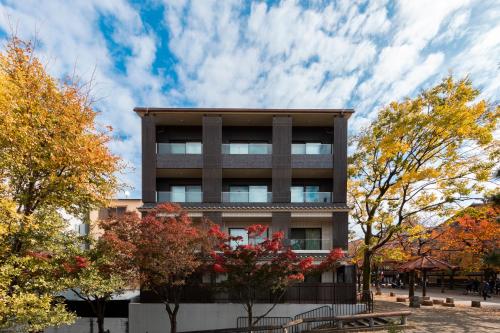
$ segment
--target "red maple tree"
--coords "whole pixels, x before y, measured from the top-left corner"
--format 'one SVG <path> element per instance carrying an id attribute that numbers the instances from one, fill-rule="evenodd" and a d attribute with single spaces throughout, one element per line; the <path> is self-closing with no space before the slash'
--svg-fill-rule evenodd
<path id="1" fill-rule="evenodd" d="M 330 269 L 334 263 L 343 255 L 337 250 L 332 251 L 326 260 L 319 265 L 314 266 L 312 257 L 301 258 L 284 243 L 284 233 L 280 231 L 273 233 L 270 238 L 261 238 L 267 230 L 267 226 L 259 225 L 252 225 L 247 228 L 249 243 L 244 245 L 242 237 L 230 236 L 221 231 L 218 226 L 213 226 L 209 232 L 219 240 L 216 250 L 211 252 L 213 260 L 213 269 L 216 273 L 225 274 L 227 278 L 221 284 L 227 291 L 237 297 L 246 310 L 248 319 L 248 327 L 253 327 L 263 318 L 273 310 L 276 305 L 282 298 L 288 287 L 295 283 L 304 281 L 304 275 L 314 270 Z M 265 313 L 254 318 L 253 307 L 259 293 L 270 291 L 274 294 L 274 302 Z M 257 239 L 264 239 L 258 243 Z"/>
<path id="2" fill-rule="evenodd" d="M 198 226 L 193 224 L 187 212 L 181 209 L 179 205 L 168 203 L 159 205 L 140 221 L 135 242 L 136 252 L 135 258 L 140 274 L 141 286 L 152 291 L 161 298 L 165 305 L 170 321 L 170 332 L 175 333 L 177 329 L 177 315 L 184 286 L 189 278 L 203 263 L 202 250 L 209 244 L 208 227 L 208 221 L 203 221 Z"/>

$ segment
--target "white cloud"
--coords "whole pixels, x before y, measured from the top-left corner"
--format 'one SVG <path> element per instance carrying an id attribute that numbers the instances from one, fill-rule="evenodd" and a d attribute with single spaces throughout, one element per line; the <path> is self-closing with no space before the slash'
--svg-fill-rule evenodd
<path id="1" fill-rule="evenodd" d="M 125 170 L 122 180 L 133 188 L 136 196 L 140 193 L 140 120 L 132 111 L 133 107 L 139 104 L 148 104 L 153 101 L 159 104 L 167 103 L 160 92 L 164 78 L 157 77 L 150 72 L 156 51 L 156 37 L 145 31 L 139 14 L 126 1 L 116 0 L 113 1 L 82 1 L 78 2 L 52 1 L 43 2 L 33 1 L 6 1 L 0 5 L 0 27 L 5 33 L 10 33 L 10 26 L 14 26 L 19 36 L 25 39 L 32 39 L 35 34 L 39 42 L 37 53 L 48 65 L 49 72 L 58 78 L 72 72 L 74 67 L 83 81 L 87 81 L 94 75 L 95 84 L 94 93 L 98 101 L 96 107 L 101 113 L 98 119 L 99 123 L 112 125 L 118 138 L 110 144 L 111 149 L 122 157 L 127 164 L 136 167 Z M 99 21 L 104 16 L 112 25 L 113 30 L 112 39 L 121 47 L 129 48 L 131 55 L 124 60 L 126 73 L 119 73 L 115 67 L 114 50 L 108 48 L 106 38 L 100 30 Z"/>
<path id="2" fill-rule="evenodd" d="M 435 83 L 450 70 L 457 75 L 469 74 L 475 83 L 483 89 L 483 97 L 497 102 L 500 98 L 500 67 L 498 57 L 500 53 L 500 33 L 498 19 L 500 4 L 494 0 L 357 1 L 311 2 L 308 8 L 299 0 L 282 1 L 272 5 L 261 1 L 254 2 L 205 0 L 201 1 L 177 0 L 164 1 L 164 28 L 168 29 L 168 35 L 145 27 L 159 22 L 144 22 L 137 8 L 122 0 L 100 1 L 51 1 L 47 2 L 6 0 L 0 4 L 0 29 L 8 29 L 9 20 L 18 26 L 21 36 L 30 36 L 37 30 L 41 44 L 39 52 L 49 63 L 51 72 L 57 76 L 70 72 L 76 63 L 78 73 L 87 79 L 95 68 L 97 97 L 104 97 L 97 106 L 102 111 L 101 122 L 112 124 L 125 139 L 112 142 L 112 148 L 137 168 L 126 179 L 136 187 L 135 195 L 139 195 L 140 171 L 140 121 L 131 110 L 135 105 L 156 106 L 178 105 L 179 101 L 202 107 L 218 106 L 231 107 L 300 107 L 355 108 L 357 112 L 351 120 L 351 130 L 358 131 L 376 116 L 376 110 L 392 100 L 401 99 Z M 154 68 L 157 58 L 168 56 L 160 53 L 160 43 L 167 46 L 176 58 L 172 60 L 178 84 L 164 92 L 164 86 L 171 78 L 155 73 L 166 73 L 166 69 Z M 117 47 L 127 51 L 121 58 L 123 71 L 117 69 Z M 109 26 L 108 37 L 100 30 L 103 20 Z"/>

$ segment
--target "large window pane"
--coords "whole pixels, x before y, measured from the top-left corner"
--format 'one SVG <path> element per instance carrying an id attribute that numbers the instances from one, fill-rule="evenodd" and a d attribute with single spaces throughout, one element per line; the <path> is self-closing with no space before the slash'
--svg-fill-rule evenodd
<path id="1" fill-rule="evenodd" d="M 245 228 L 230 228 L 229 231 L 229 235 L 232 237 L 241 237 L 241 240 L 236 241 L 232 240 L 229 245 L 233 248 L 234 248 L 239 245 L 244 245 L 248 244 L 248 234 Z"/>
<path id="2" fill-rule="evenodd" d="M 172 154 L 185 154 L 186 152 L 186 144 L 184 143 L 174 143 L 170 144 L 170 149 Z"/>
<path id="3" fill-rule="evenodd" d="M 292 144 L 292 154 L 306 154 L 306 148 L 305 144 Z"/>
<path id="4" fill-rule="evenodd" d="M 301 186 L 292 186 L 291 189 L 291 202 L 304 202 L 304 188 Z"/>
<path id="5" fill-rule="evenodd" d="M 201 186 L 197 185 L 193 185 L 189 186 L 186 186 L 186 202 L 201 202 L 202 200 L 202 195 Z"/>
<path id="6" fill-rule="evenodd" d="M 267 144 L 249 144 L 248 150 L 249 154 L 267 154 L 267 150 L 268 146 Z"/>
<path id="7" fill-rule="evenodd" d="M 186 190 L 185 186 L 172 186 L 171 189 L 171 201 L 174 202 L 185 202 L 186 200 Z"/>
<path id="8" fill-rule="evenodd" d="M 248 154 L 248 144 L 246 143 L 231 143 L 230 146 L 230 154 Z"/>
<path id="9" fill-rule="evenodd" d="M 202 152 L 202 146 L 201 142 L 189 142 L 187 143 L 186 144 L 186 154 L 201 154 Z"/>
<path id="10" fill-rule="evenodd" d="M 307 154 L 320 154 L 321 152 L 321 143 L 306 143 L 306 149 L 305 147 L 306 153 Z"/>
<path id="11" fill-rule="evenodd" d="M 267 186 L 249 186 L 249 202 L 267 202 Z"/>
<path id="12" fill-rule="evenodd" d="M 306 202 L 320 202 L 319 197 L 319 186 L 305 186 L 305 198 Z"/>
<path id="13" fill-rule="evenodd" d="M 309 228 L 305 230 L 306 238 L 306 242 L 305 246 L 307 250 L 320 250 L 321 248 L 321 229 L 319 228 Z"/>
<path id="14" fill-rule="evenodd" d="M 229 196 L 230 194 L 229 201 L 232 202 L 248 202 L 249 198 L 249 187 L 247 186 L 230 186 L 230 191 Z"/>

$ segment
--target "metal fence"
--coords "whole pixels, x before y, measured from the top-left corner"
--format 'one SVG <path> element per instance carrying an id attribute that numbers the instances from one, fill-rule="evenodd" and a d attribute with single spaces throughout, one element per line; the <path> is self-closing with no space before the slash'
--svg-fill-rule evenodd
<path id="1" fill-rule="evenodd" d="M 321 307 L 299 314 L 294 317 L 294 320 L 309 318 L 328 317 L 332 317 L 332 308 L 327 305 Z M 333 326 L 333 322 L 329 321 L 320 321 L 322 322 L 306 323 L 302 323 L 292 328 L 294 333 L 298 333 L 304 331 L 308 331 L 312 329 L 321 327 L 327 325 Z"/>
<path id="2" fill-rule="evenodd" d="M 290 317 L 264 317 L 258 321 L 253 332 L 262 332 L 277 333 L 281 333 L 282 329 L 273 329 L 269 330 L 269 329 L 265 327 L 272 327 L 281 326 L 290 322 L 294 319 Z M 237 317 L 237 328 L 243 328 L 248 327 L 248 317 Z M 258 328 L 261 327 L 261 329 Z"/>
<path id="3" fill-rule="evenodd" d="M 255 291 L 255 299 L 257 303 L 289 303 L 312 304 L 355 304 L 357 300 L 356 293 L 355 284 L 351 283 L 301 283 L 288 288 L 281 298 L 275 293 L 265 290 L 259 291 Z M 239 300 L 237 296 L 219 289 L 215 285 L 202 284 L 200 285 L 186 286 L 183 294 L 182 303 L 217 303 L 238 302 Z M 141 301 L 148 301 L 141 296 Z"/>

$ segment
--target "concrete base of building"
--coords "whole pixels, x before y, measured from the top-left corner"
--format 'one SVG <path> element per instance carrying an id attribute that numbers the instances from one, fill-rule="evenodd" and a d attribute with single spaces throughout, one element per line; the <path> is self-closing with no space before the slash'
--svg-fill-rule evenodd
<path id="1" fill-rule="evenodd" d="M 237 317 L 247 317 L 246 312 L 241 304 L 230 303 L 218 304 L 213 304 L 190 303 L 188 304 L 181 304 L 178 315 L 178 331 L 188 331 L 233 328 L 237 326 Z M 129 333 L 164 333 L 169 332 L 169 322 L 168 315 L 165 309 L 165 305 L 156 303 L 129 303 Z M 278 304 L 266 317 L 293 317 L 298 314 L 318 308 L 328 304 Z M 351 305 L 353 304 L 334 304 L 336 312 L 341 313 L 346 315 L 359 313 L 364 311 L 365 304 Z M 267 311 L 273 304 L 255 304 L 253 310 L 255 315 L 259 315 Z"/>

